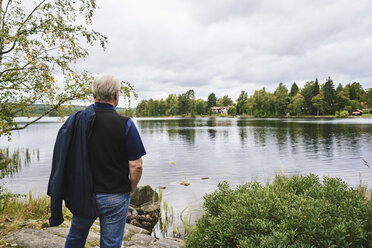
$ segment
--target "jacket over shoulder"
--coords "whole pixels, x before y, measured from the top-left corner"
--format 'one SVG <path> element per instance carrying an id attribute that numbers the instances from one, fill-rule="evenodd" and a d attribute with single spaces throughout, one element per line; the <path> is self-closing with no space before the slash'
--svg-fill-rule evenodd
<path id="1" fill-rule="evenodd" d="M 64 200 L 67 208 L 76 216 L 88 218 L 95 218 L 99 215 L 96 207 L 95 198 L 93 192 L 93 184 L 87 148 L 87 139 L 92 129 L 95 117 L 95 112 L 92 104 L 84 110 L 77 112 L 69 117 L 59 131 L 56 140 L 53 153 L 52 168 L 48 186 L 47 194 L 51 197 L 51 217 L 49 220 L 50 226 L 55 226 L 60 225 L 64 221 L 62 213 L 62 201 Z"/>

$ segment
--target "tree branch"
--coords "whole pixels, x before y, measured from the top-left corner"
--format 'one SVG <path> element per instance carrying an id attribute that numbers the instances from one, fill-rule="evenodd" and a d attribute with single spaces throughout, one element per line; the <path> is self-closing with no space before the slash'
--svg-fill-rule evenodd
<path id="1" fill-rule="evenodd" d="M 13 68 L 7 69 L 3 71 L 0 72 L 0 77 L 5 73 L 11 71 L 19 71 L 23 70 L 32 63 L 30 62 L 27 63 L 23 66 L 19 68 Z M 51 51 L 56 50 L 62 47 L 63 46 L 59 46 L 57 47 L 52 48 L 48 49 L 44 49 L 46 50 L 40 52 L 40 53 L 36 55 L 36 59 L 41 56 L 41 55 Z M 39 68 L 31 68 L 34 69 L 41 69 Z M 49 57 L 47 58 L 51 58 L 53 57 Z"/>
<path id="2" fill-rule="evenodd" d="M 35 7 L 30 13 L 27 17 L 23 22 L 19 28 L 18 27 L 17 33 L 21 32 L 20 31 L 26 23 L 32 16 L 35 11 L 39 8 L 40 8 L 40 6 L 47 0 L 44 0 L 42 1 L 36 6 Z"/>
<path id="3" fill-rule="evenodd" d="M 22 111 L 24 109 L 19 109 L 14 111 L 10 114 L 14 115 Z M 29 107 L 35 103 L 38 99 L 36 99 L 25 106 Z"/>
<path id="4" fill-rule="evenodd" d="M 59 107 L 64 103 L 73 99 L 73 97 L 70 98 L 62 101 L 61 101 L 56 105 L 48 110 L 49 111 L 44 112 L 44 113 L 34 120 L 27 123 L 23 126 L 21 127 L 14 127 L 12 128 L 7 130 L 7 131 L 20 130 L 24 129 L 30 125 L 36 122 L 41 119 L 45 116 L 49 114 L 51 112 Z"/>
<path id="5" fill-rule="evenodd" d="M 0 77 L 5 73 L 11 71 L 19 71 L 24 70 L 27 66 L 31 64 L 31 62 L 28 62 L 28 63 L 23 66 L 24 67 L 17 68 L 13 68 L 7 69 L 3 71 L 0 72 Z"/>
<path id="6" fill-rule="evenodd" d="M 9 6 L 12 1 L 13 0 L 8 0 L 6 7 L 4 11 L 4 13 L 2 19 L 2 25 L 1 29 L 2 31 L 4 30 L 5 22 L 5 17 L 7 13 L 8 9 Z"/>
<path id="7" fill-rule="evenodd" d="M 16 34 L 15 35 L 15 40 L 14 40 L 11 48 L 6 51 L 0 51 L 0 55 L 2 55 L 11 52 L 15 47 L 18 40 L 18 37 L 24 33 L 26 31 L 22 29 L 27 22 L 32 16 L 36 10 L 40 8 L 40 6 L 47 0 L 43 0 L 37 5 L 35 7 L 25 19 L 21 24 L 17 30 Z"/>

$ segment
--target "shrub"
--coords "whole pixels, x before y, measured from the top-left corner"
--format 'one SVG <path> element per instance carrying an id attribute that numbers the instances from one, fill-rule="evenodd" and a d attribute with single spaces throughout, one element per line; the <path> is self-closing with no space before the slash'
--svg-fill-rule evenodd
<path id="1" fill-rule="evenodd" d="M 236 116 L 237 112 L 237 110 L 235 106 L 230 106 L 228 110 L 228 114 L 232 116 Z"/>
<path id="2" fill-rule="evenodd" d="M 350 114 L 352 112 L 353 108 L 354 107 L 347 105 L 349 106 L 345 106 L 344 109 L 345 110 L 349 112 Z"/>
<path id="3" fill-rule="evenodd" d="M 340 118 L 345 118 L 349 117 L 349 112 L 345 110 L 343 111 L 341 111 L 339 115 Z"/>
<path id="4" fill-rule="evenodd" d="M 218 190 L 205 196 L 204 207 L 205 213 L 197 222 L 195 231 L 186 239 L 186 247 L 296 247 L 372 247 L 372 202 L 365 197 L 366 189 L 362 187 L 354 189 L 338 178 L 325 177 L 322 184 L 316 175 L 312 174 L 306 176 L 296 176 L 289 178 L 277 175 L 272 184 L 264 186 L 256 182 L 244 184 L 233 189 L 225 182 L 219 183 Z"/>

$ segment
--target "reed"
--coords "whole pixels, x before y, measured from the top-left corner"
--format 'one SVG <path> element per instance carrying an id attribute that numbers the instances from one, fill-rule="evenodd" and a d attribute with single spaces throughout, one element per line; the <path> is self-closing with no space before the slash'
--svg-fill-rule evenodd
<path id="1" fill-rule="evenodd" d="M 159 186 L 159 199 L 161 203 L 160 213 L 158 222 L 154 229 L 153 235 L 158 238 L 173 237 L 184 238 L 191 234 L 191 232 L 195 229 L 195 225 L 192 221 L 192 214 L 185 214 L 187 209 L 187 208 L 184 209 L 179 213 L 176 212 L 173 206 L 163 199 L 163 193 L 161 188 Z"/>

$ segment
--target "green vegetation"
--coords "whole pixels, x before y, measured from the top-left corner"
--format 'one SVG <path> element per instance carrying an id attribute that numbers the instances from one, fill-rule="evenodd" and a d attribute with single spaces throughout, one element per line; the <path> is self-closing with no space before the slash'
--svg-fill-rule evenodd
<path id="1" fill-rule="evenodd" d="M 90 84 L 93 76 L 87 71 L 76 70 L 76 65 L 78 61 L 87 57 L 88 53 L 87 45 L 93 45 L 97 43 L 104 49 L 108 38 L 91 28 L 92 20 L 94 11 L 97 7 L 96 0 L 80 0 L 76 1 L 62 0 L 51 1 L 41 0 L 34 1 L 6 0 L 0 0 L 0 21 L 1 25 L 0 32 L 0 136 L 5 134 L 10 136 L 12 130 L 22 129 L 38 120 L 33 120 L 22 126 L 18 126 L 14 119 L 17 116 L 30 116 L 35 103 L 44 104 L 49 107 L 38 113 L 38 117 L 42 118 L 52 112 L 61 116 L 65 113 L 63 105 L 75 100 L 88 100 L 91 94 Z M 133 87 L 128 83 L 123 81 L 121 90 L 122 96 L 129 98 L 133 92 Z"/>
<path id="2" fill-rule="evenodd" d="M 62 105 L 62 109 L 58 112 L 57 110 L 53 110 L 48 113 L 47 116 L 52 117 L 60 116 L 62 112 L 62 116 L 69 115 L 75 112 L 82 110 L 83 110 L 88 106 L 78 105 Z M 36 117 L 41 115 L 50 109 L 52 106 L 45 104 L 33 104 L 30 108 L 29 116 L 31 116 Z M 118 107 L 120 108 L 116 108 L 118 112 L 127 116 L 133 116 L 133 110 L 129 108 L 122 108 Z M 24 116 L 20 113 L 15 114 L 18 118 Z"/>
<path id="3" fill-rule="evenodd" d="M 218 190 L 205 196 L 204 209 L 205 213 L 197 223 L 196 228 L 186 241 L 186 247 L 296 247 L 372 247 L 372 203 L 370 196 L 366 198 L 366 189 L 362 187 L 354 189 L 339 179 L 325 177 L 322 183 L 316 175 L 311 174 L 307 176 L 296 176 L 289 178 L 282 176 L 276 176 L 273 183 L 263 186 L 259 182 L 248 183 L 233 189 L 225 182 L 219 184 Z"/>
<path id="4" fill-rule="evenodd" d="M 323 84 L 319 85 L 318 80 L 307 82 L 301 90 L 294 82 L 289 93 L 285 84 L 280 83 L 274 93 L 267 92 L 265 88 L 256 91 L 250 96 L 243 90 L 234 104 L 230 97 L 226 95 L 218 99 L 215 94 L 211 93 L 206 101 L 202 99 L 196 99 L 194 90 L 190 90 L 185 93 L 177 95 L 171 94 L 165 99 L 156 100 L 152 99 L 146 100 L 142 100 L 138 105 L 136 109 L 135 115 L 139 117 L 144 116 L 158 117 L 159 116 L 194 116 L 198 115 L 203 116 L 212 114 L 209 108 L 217 106 L 229 106 L 228 114 L 231 116 L 240 115 L 238 116 L 273 117 L 296 116 L 335 116 L 336 112 L 347 111 L 349 116 L 354 109 L 365 109 L 363 115 L 369 111 L 372 107 L 372 88 L 364 90 L 360 83 L 356 82 L 342 86 L 340 83 L 335 90 L 333 81 L 329 78 Z"/>
<path id="5" fill-rule="evenodd" d="M 45 196 L 34 198 L 31 193 L 28 196 L 9 193 L 1 184 L 0 186 L 0 244 L 1 246 L 1 237 L 10 232 L 24 227 L 41 228 L 47 226 L 50 213 L 50 202 L 49 197 Z M 4 178 L 7 175 L 11 175 L 17 172 L 21 166 L 27 166 L 33 157 L 39 158 L 39 150 L 20 149 L 17 149 L 11 152 L 7 149 L 0 149 L 0 179 Z M 63 213 L 67 216 L 71 216 L 65 208 Z"/>
<path id="6" fill-rule="evenodd" d="M 0 248 L 2 243 L 1 239 L 4 235 L 22 228 L 28 228 L 41 229 L 49 226 L 48 220 L 50 216 L 50 198 L 46 195 L 34 197 L 30 192 L 29 195 L 20 195 L 8 194 L 0 200 Z M 71 220 L 72 216 L 71 212 L 65 207 L 63 207 L 63 215 L 66 220 Z M 69 221 L 67 221 L 61 226 L 69 226 Z"/>
<path id="7" fill-rule="evenodd" d="M 340 119 L 341 118 L 345 118 L 349 117 L 349 112 L 345 110 L 343 112 L 342 110 L 339 114 Z"/>

